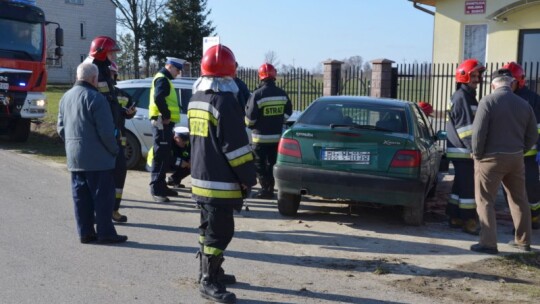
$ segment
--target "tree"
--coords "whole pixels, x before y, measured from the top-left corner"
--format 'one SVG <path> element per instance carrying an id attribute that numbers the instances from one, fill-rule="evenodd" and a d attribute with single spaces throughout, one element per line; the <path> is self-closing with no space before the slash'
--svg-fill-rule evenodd
<path id="1" fill-rule="evenodd" d="M 134 75 L 134 71 L 139 69 L 135 69 L 134 60 L 134 54 L 132 51 L 134 48 L 134 41 L 133 36 L 129 33 L 124 34 L 120 36 L 117 42 L 121 49 L 121 51 L 117 53 L 116 63 L 117 63 L 119 70 L 119 77 L 122 79 L 130 78 Z"/>
<path id="2" fill-rule="evenodd" d="M 119 18 L 118 22 L 133 33 L 133 55 L 135 70 L 134 78 L 139 78 L 139 65 L 140 46 L 144 30 L 144 26 L 148 20 L 152 20 L 156 18 L 164 4 L 167 0 L 110 0 L 119 10 L 123 17 Z"/>
<path id="3" fill-rule="evenodd" d="M 215 35 L 215 27 L 212 26 L 212 22 L 207 20 L 211 10 L 206 10 L 207 0 L 169 0 L 166 6 L 168 10 L 162 30 L 161 54 L 156 55 L 161 62 L 167 56 L 178 57 L 186 60 L 191 63 L 194 70 L 198 70 L 202 56 L 202 43 L 204 37 Z"/>
<path id="4" fill-rule="evenodd" d="M 264 54 L 265 59 L 265 63 L 267 63 L 271 64 L 276 67 L 277 66 L 280 64 L 276 51 L 271 50 Z"/>
<path id="5" fill-rule="evenodd" d="M 363 65 L 363 61 L 364 63 L 362 56 L 356 55 L 357 56 L 352 56 L 348 58 L 342 60 L 344 63 L 342 68 L 344 69 L 342 70 L 346 70 L 352 67 L 354 67 L 361 68 Z"/>

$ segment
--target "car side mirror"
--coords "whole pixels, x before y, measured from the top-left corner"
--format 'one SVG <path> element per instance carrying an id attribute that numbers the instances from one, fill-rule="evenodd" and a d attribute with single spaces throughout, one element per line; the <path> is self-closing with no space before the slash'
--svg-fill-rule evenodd
<path id="1" fill-rule="evenodd" d="M 435 137 L 437 137 L 434 139 L 439 140 L 446 140 L 447 138 L 447 132 L 443 130 L 439 130 L 436 135 Z"/>

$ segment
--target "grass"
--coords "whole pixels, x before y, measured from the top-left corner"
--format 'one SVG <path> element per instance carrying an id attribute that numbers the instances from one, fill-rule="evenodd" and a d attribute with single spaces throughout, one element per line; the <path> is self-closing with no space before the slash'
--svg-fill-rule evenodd
<path id="1" fill-rule="evenodd" d="M 31 132 L 27 142 L 18 143 L 14 142 L 10 142 L 0 138 L 0 144 L 3 149 L 15 151 L 19 153 L 36 155 L 50 159 L 61 163 L 65 162 L 65 153 L 64 144 L 57 134 L 56 129 L 59 101 L 62 96 L 71 86 L 50 86 L 45 93 L 48 101 L 47 112 L 45 116 L 39 124 L 32 123 Z"/>

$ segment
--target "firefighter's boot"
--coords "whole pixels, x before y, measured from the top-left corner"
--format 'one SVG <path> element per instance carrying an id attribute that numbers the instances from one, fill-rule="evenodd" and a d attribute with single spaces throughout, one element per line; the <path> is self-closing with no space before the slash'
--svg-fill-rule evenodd
<path id="1" fill-rule="evenodd" d="M 227 291 L 225 285 L 219 283 L 217 279 L 217 275 L 221 266 L 223 259 L 222 255 L 214 256 L 216 255 L 210 255 L 202 254 L 201 258 L 202 264 L 202 277 L 199 288 L 201 296 L 208 299 L 222 303 L 236 303 L 236 295 L 233 293 Z"/>
<path id="2" fill-rule="evenodd" d="M 125 215 L 120 214 L 118 210 L 114 211 L 113 210 L 112 216 L 112 220 L 119 223 L 123 223 L 127 222 L 128 219 L 127 218 Z"/>
<path id="3" fill-rule="evenodd" d="M 540 229 L 540 216 L 533 216 L 531 219 L 531 223 L 532 229 L 536 230 Z"/>
<path id="4" fill-rule="evenodd" d="M 233 275 L 226 274 L 223 268 L 221 266 L 218 271 L 217 279 L 219 283 L 226 285 L 229 285 L 234 284 L 237 282 L 235 276 Z M 203 250 L 203 245 L 200 246 L 200 251 L 198 251 L 196 257 L 200 259 L 199 275 L 198 279 L 198 283 L 200 283 L 202 278 L 202 256 L 204 251 Z M 223 263 L 224 259 L 222 255 L 222 257 L 223 261 L 220 263 Z"/>
<path id="5" fill-rule="evenodd" d="M 449 221 L 449 227 L 452 228 L 462 228 L 463 226 L 463 221 L 459 218 L 450 218 Z"/>
<path id="6" fill-rule="evenodd" d="M 479 235 L 480 231 L 476 219 L 469 219 L 464 222 L 462 230 L 466 233 L 473 235 Z"/>

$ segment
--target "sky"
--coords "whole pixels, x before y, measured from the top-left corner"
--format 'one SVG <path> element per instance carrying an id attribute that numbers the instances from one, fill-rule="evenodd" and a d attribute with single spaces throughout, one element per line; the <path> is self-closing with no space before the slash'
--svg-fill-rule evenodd
<path id="1" fill-rule="evenodd" d="M 431 62 L 432 56 L 433 28 L 434 16 L 414 8 L 412 2 L 405 0 L 207 0 L 207 9 L 211 10 L 207 20 L 212 21 L 221 43 L 231 48 L 240 66 L 247 67 L 257 67 L 264 63 L 265 54 L 272 51 L 277 57 L 278 63 L 309 69 L 314 69 L 327 59 L 340 60 L 354 56 L 361 56 L 366 61 L 383 58 L 389 59 L 398 63 Z"/>

